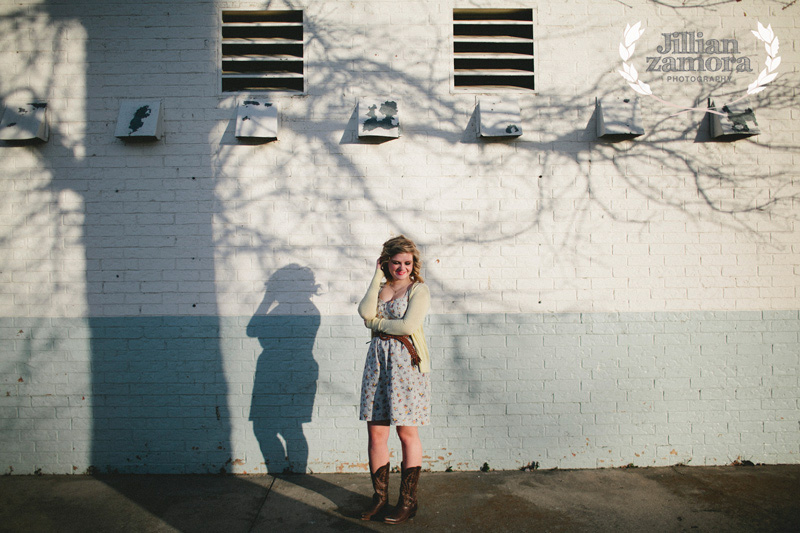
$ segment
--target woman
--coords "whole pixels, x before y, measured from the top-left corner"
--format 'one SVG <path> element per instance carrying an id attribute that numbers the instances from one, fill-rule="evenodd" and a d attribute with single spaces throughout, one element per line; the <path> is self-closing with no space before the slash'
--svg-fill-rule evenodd
<path id="1" fill-rule="evenodd" d="M 421 259 L 418 249 L 410 239 L 401 235 L 385 242 L 369 287 L 358 307 L 359 313 L 372 334 L 362 381 L 360 420 L 367 420 L 369 462 L 374 490 L 373 505 L 361 515 L 363 520 L 370 520 L 386 505 L 388 498 L 389 462 L 388 439 L 391 425 L 396 426 L 402 449 L 401 484 L 398 505 L 383 521 L 397 525 L 414 516 L 417 509 L 417 487 L 422 461 L 422 447 L 417 427 L 428 423 L 430 414 L 430 361 L 422 325 L 430 305 L 430 293 L 420 274 Z"/>

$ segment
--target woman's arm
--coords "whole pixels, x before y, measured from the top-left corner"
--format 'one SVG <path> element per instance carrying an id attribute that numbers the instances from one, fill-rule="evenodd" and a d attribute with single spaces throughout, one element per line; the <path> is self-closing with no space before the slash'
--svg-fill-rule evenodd
<path id="1" fill-rule="evenodd" d="M 384 275 L 381 269 L 377 268 L 365 295 L 358 306 L 358 314 L 365 320 L 374 319 L 377 312 L 378 297 Z"/>
<path id="2" fill-rule="evenodd" d="M 413 296 L 410 296 L 409 303 L 405 314 L 402 319 L 382 319 L 374 318 L 374 313 L 370 319 L 365 319 L 365 323 L 370 329 L 392 335 L 409 335 L 417 331 L 422 324 L 430 306 L 430 293 L 427 285 L 423 283 L 415 288 Z"/>

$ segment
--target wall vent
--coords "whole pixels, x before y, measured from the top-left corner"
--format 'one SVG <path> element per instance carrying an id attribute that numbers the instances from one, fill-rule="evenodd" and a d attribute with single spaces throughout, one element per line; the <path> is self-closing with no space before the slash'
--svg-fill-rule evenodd
<path id="1" fill-rule="evenodd" d="M 303 12 L 299 10 L 270 10 L 266 11 L 222 11 L 222 92 L 245 91 L 289 91 L 304 92 L 304 57 Z"/>
<path id="2" fill-rule="evenodd" d="M 4 113 L 0 107 L 0 140 L 9 141 L 49 141 L 49 127 L 47 115 L 47 104 L 43 102 L 32 102 L 19 105 L 10 104 Z"/>
<path id="3" fill-rule="evenodd" d="M 724 117 L 717 114 L 707 113 L 709 117 L 711 134 L 712 138 L 719 140 L 736 140 L 759 134 L 760 130 L 756 118 L 755 113 L 748 99 L 747 100 L 728 105 L 724 105 L 718 110 L 728 115 Z M 718 111 L 714 102 L 710 97 L 708 100 L 708 106 L 710 110 Z"/>
<path id="4" fill-rule="evenodd" d="M 163 135 L 164 112 L 161 100 L 129 100 L 121 102 L 119 110 L 115 132 L 116 137 L 124 140 L 141 141 L 159 141 Z"/>
<path id="5" fill-rule="evenodd" d="M 499 89 L 534 90 L 533 9 L 453 9 L 454 51 L 454 89 Z"/>

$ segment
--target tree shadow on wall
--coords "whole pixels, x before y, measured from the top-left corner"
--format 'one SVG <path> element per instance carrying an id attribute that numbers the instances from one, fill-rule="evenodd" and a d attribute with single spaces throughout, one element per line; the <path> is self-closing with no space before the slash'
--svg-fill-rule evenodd
<path id="1" fill-rule="evenodd" d="M 308 465 L 308 444 L 302 425 L 312 420 L 319 368 L 313 356 L 313 347 L 320 324 L 320 313 L 311 300 L 319 289 L 311 269 L 295 264 L 290 264 L 276 271 L 267 282 L 264 298 L 247 327 L 247 335 L 258 339 L 263 350 L 258 359 L 252 395 L 250 419 L 264 459 L 265 466 L 270 474 L 289 473 L 305 473 Z"/>

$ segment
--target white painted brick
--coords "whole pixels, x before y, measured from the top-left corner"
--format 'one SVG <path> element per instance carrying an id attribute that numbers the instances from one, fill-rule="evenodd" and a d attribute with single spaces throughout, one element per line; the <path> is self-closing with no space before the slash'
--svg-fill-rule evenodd
<path id="1" fill-rule="evenodd" d="M 180 7 L 157 0 L 147 6 L 176 15 L 146 18 L 136 4 L 111 4 L 101 16 L 58 5 L 64 25 L 15 25 L 12 17 L 0 22 L 1 60 L 10 74 L 0 85 L 4 94 L 48 94 L 53 138 L 35 151 L 0 145 L 4 256 L 0 266 L 0 314 L 32 319 L 37 335 L 17 339 L 14 327 L 3 329 L 3 355 L 25 379 L 0 406 L 24 412 L 4 434 L 33 430 L 39 450 L 2 451 L 27 474 L 42 465 L 52 473 L 90 466 L 92 408 L 72 403 L 85 396 L 97 409 L 107 396 L 92 397 L 92 386 L 120 383 L 132 367 L 107 368 L 104 382 L 91 372 L 94 345 L 148 357 L 148 338 L 186 345 L 180 356 L 209 346 L 197 340 L 154 336 L 100 338 L 84 324 L 55 328 L 68 317 L 240 317 L 239 327 L 219 331 L 208 356 L 220 364 L 206 393 L 227 398 L 232 447 L 248 450 L 247 463 L 262 461 L 247 416 L 260 344 L 246 335 L 247 323 L 264 295 L 263 282 L 292 262 L 310 268 L 321 290 L 306 304 L 305 296 L 281 303 L 289 313 L 316 312 L 326 324 L 314 337 L 313 357 L 319 368 L 313 420 L 302 422 L 315 470 L 364 470 L 363 427 L 354 416 L 365 342 L 354 308 L 370 274 L 365 262 L 389 235 L 406 232 L 423 244 L 433 296 L 431 345 L 434 358 L 435 409 L 452 415 L 435 416 L 433 431 L 455 429 L 443 443 L 453 464 L 477 468 L 486 460 L 515 469 L 517 458 L 537 457 L 564 468 L 641 464 L 724 464 L 744 452 L 764 462 L 798 461 L 797 424 L 778 424 L 763 438 L 747 424 L 723 430 L 717 421 L 797 420 L 798 246 L 790 203 L 779 201 L 768 210 L 752 209 L 754 201 L 790 198 L 797 187 L 786 180 L 800 159 L 792 150 L 776 152 L 772 146 L 797 146 L 796 110 L 784 117 L 766 107 L 759 142 L 718 143 L 710 152 L 688 137 L 671 140 L 648 109 L 649 139 L 639 140 L 621 156 L 617 145 L 595 144 L 588 128 L 597 91 L 592 83 L 614 67 L 618 34 L 625 6 L 593 3 L 536 6 L 537 27 L 555 27 L 572 16 L 567 35 L 537 42 L 537 95 L 520 94 L 526 133 L 514 143 L 484 143 L 470 137 L 476 94 L 451 94 L 447 83 L 452 61 L 441 43 L 451 32 L 452 5 L 415 2 L 411 10 L 389 14 L 378 3 L 342 3 L 324 13 L 309 2 L 269 6 L 302 9 L 319 30 L 357 36 L 308 49 L 308 96 L 273 95 L 283 114 L 278 141 L 263 145 L 237 144 L 229 130 L 237 94 L 219 94 L 216 34 L 220 9 L 264 9 L 260 2 L 188 2 Z M 402 110 L 403 137 L 383 144 L 358 143 L 348 125 L 356 97 L 379 88 L 416 105 Z M 162 98 L 165 106 L 165 140 L 155 145 L 127 145 L 110 135 L 120 98 Z M 709 18 L 699 7 L 681 11 L 644 5 L 634 8 L 650 28 L 691 20 L 748 36 L 754 16 L 736 18 L 733 3 Z M 363 31 L 364 21 L 378 18 L 409 37 L 365 69 L 363 52 L 374 48 L 380 33 Z M 608 457 L 574 440 L 541 438 L 542 428 L 562 425 L 615 451 Z M 470 437 L 469 428 L 515 428 L 519 416 L 551 414 L 532 422 L 532 434 Z M 65 460 L 61 441 L 47 438 L 68 421 L 81 448 Z M 343 451 L 327 450 L 323 428 L 343 428 L 359 437 L 342 436 Z M 784 43 L 798 26 L 795 14 L 778 22 Z M 163 472 L 187 470 L 164 455 L 151 463 Z M 706 427 L 723 434 L 718 443 L 691 440 Z M 32 54 L 50 76 L 39 78 L 25 65 Z M 665 416 L 695 417 L 690 433 Z M 619 415 L 656 417 L 640 424 L 613 421 Z M 145 75 L 129 74 L 145 57 L 154 65 Z M 573 406 L 596 417 L 594 422 L 575 422 Z M 737 311 L 700 319 L 690 311 Z M 184 400 L 203 406 L 203 396 L 190 389 Z M 115 40 L 119 28 L 136 28 L 135 35 Z M 47 332 L 38 317 L 53 317 Z M 23 1 L 25 10 L 37 11 L 37 3 Z M 52 364 L 61 358 L 82 368 Z M 134 382 L 148 371 L 137 366 Z"/>

